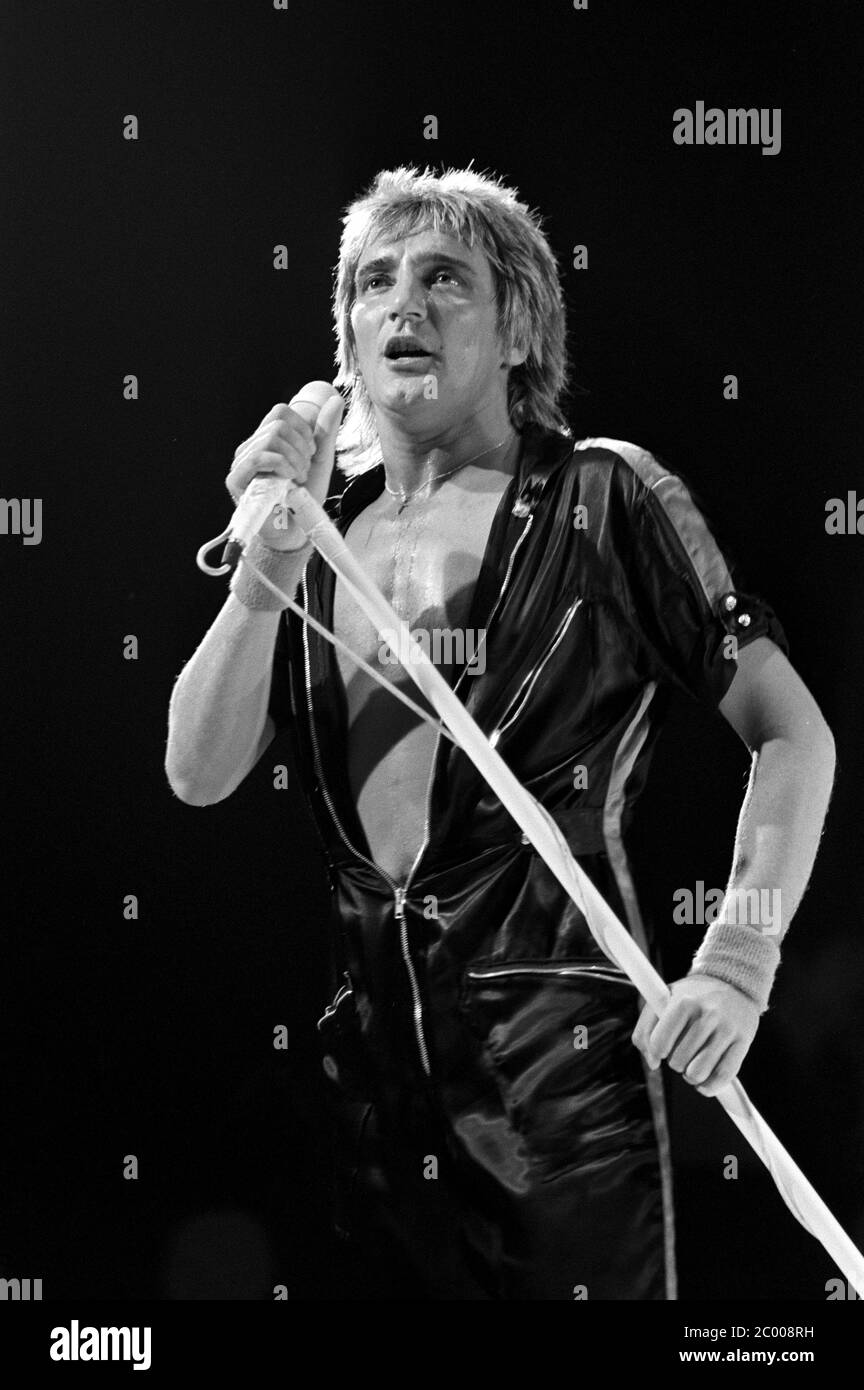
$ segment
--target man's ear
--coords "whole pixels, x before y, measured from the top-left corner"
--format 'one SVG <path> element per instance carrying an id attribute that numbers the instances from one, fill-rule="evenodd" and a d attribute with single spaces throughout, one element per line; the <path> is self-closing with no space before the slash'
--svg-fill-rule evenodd
<path id="1" fill-rule="evenodd" d="M 528 355 L 528 349 L 517 345 L 505 350 L 504 359 L 501 366 L 512 367 L 524 363 Z"/>
<path id="2" fill-rule="evenodd" d="M 358 374 L 358 367 L 356 343 L 353 326 L 349 319 L 347 330 L 345 348 L 345 353 L 348 372 Z"/>
<path id="3" fill-rule="evenodd" d="M 347 368 L 348 372 L 356 378 L 362 379 L 362 374 L 359 368 L 358 360 L 352 339 L 349 343 L 346 355 Z"/>

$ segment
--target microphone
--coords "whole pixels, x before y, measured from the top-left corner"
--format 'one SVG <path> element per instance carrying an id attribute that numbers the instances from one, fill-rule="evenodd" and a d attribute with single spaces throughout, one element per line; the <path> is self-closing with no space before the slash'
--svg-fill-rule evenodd
<path id="1" fill-rule="evenodd" d="M 237 505 L 228 527 L 228 540 L 222 556 L 222 563 L 234 567 L 247 543 L 255 536 L 276 507 L 285 502 L 287 488 L 303 490 L 302 485 L 280 475 L 258 475 L 249 483 Z M 332 396 L 340 394 L 330 382 L 312 381 L 305 386 L 289 401 L 289 406 L 314 429 L 323 406 Z"/>

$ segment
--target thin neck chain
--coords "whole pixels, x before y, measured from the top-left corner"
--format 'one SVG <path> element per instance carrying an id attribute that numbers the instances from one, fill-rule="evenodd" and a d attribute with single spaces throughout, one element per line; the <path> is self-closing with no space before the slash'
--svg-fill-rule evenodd
<path id="1" fill-rule="evenodd" d="M 486 449 L 468 459 L 464 460 L 449 470 L 432 476 L 416 489 L 406 493 L 400 490 L 395 490 L 390 487 L 385 478 L 385 489 L 392 496 L 399 498 L 401 504 L 400 511 L 407 503 L 413 497 L 435 482 L 447 477 L 476 460 L 501 448 L 513 438 L 512 433 L 497 444 Z"/>

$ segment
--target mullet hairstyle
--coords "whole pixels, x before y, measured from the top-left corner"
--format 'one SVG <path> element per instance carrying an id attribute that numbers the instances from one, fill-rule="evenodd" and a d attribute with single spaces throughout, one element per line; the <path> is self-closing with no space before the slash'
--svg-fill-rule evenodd
<path id="1" fill-rule="evenodd" d="M 345 209 L 338 264 L 334 272 L 333 315 L 337 339 L 335 386 L 349 391 L 348 407 L 337 438 L 337 465 L 349 478 L 368 470 L 382 459 L 373 407 L 357 367 L 350 315 L 356 298 L 355 276 L 364 248 L 382 236 L 394 241 L 421 230 L 448 233 L 470 248 L 479 245 L 491 264 L 496 300 L 498 330 L 506 348 L 528 349 L 525 362 L 509 369 L 507 399 L 509 419 L 517 430 L 531 422 L 572 435 L 559 404 L 568 382 L 565 305 L 556 260 L 545 235 L 540 216 L 518 200 L 517 191 L 493 176 L 467 169 L 449 169 L 437 176 L 428 166 L 423 173 L 413 166 L 380 171 L 366 191 Z"/>

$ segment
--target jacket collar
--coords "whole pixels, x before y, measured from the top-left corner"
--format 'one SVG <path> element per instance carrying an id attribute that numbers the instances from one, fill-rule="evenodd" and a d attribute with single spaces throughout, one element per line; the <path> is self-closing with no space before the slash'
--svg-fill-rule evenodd
<path id="1" fill-rule="evenodd" d="M 511 512 L 515 516 L 524 517 L 533 512 L 550 480 L 571 456 L 573 451 L 573 439 L 557 431 L 545 428 L 532 422 L 523 427 L 522 434 L 523 443 L 519 461 L 519 489 L 517 499 Z"/>

